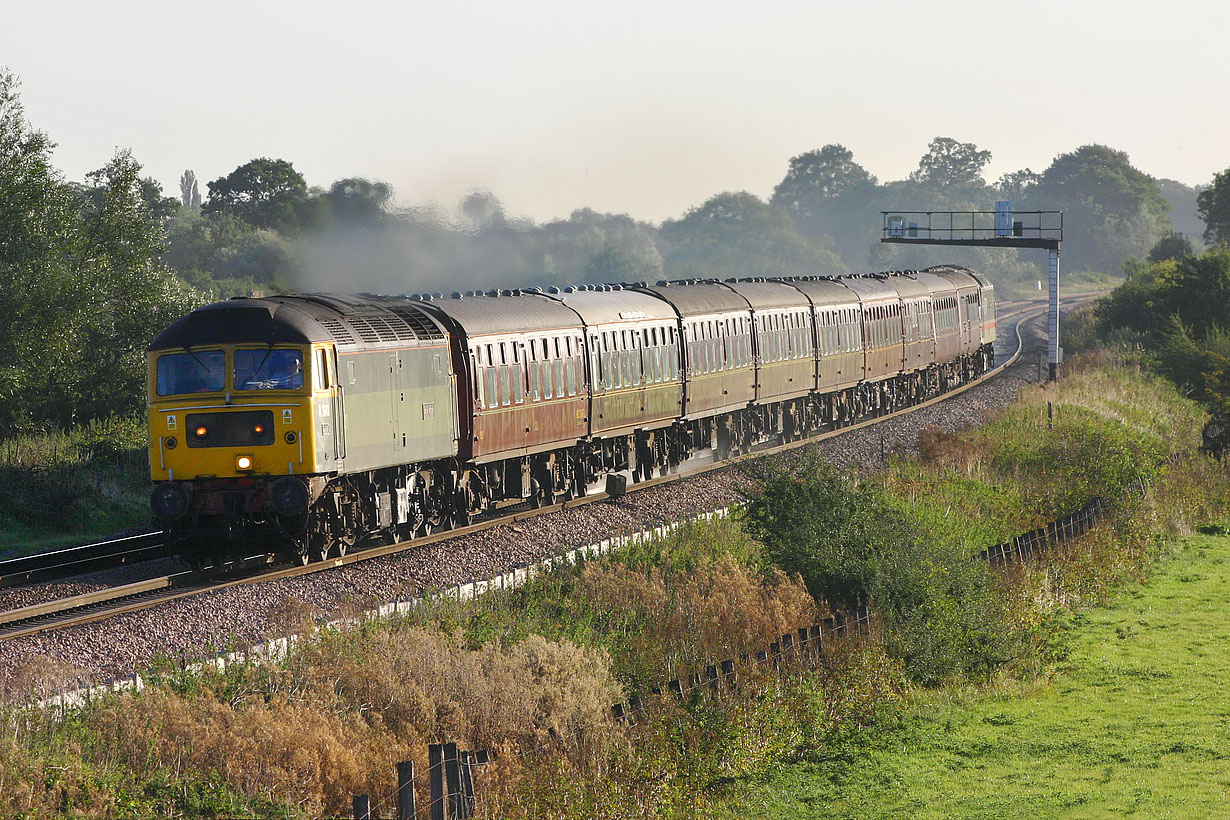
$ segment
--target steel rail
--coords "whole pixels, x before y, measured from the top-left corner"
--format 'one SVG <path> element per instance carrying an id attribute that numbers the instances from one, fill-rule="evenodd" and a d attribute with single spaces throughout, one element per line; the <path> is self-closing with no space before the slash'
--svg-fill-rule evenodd
<path id="1" fill-rule="evenodd" d="M 375 545 L 324 561 L 275 569 L 230 579 L 203 580 L 191 572 L 178 573 L 29 606 L 0 613 L 0 642 L 88 623 L 149 608 L 156 605 L 206 592 L 272 580 L 296 577 L 390 555 L 532 518 L 611 499 L 611 494 L 601 491 L 583 497 L 537 508 L 520 510 L 499 517 L 409 540 Z M 898 418 L 953 398 L 1000 375 L 1019 360 L 1024 348 L 1021 327 L 1025 322 L 1043 314 L 1046 309 L 1026 307 L 998 318 L 1019 317 L 1013 329 L 1016 339 L 1016 349 L 1010 357 L 979 378 L 920 403 L 883 415 L 790 442 L 758 448 L 723 461 L 700 465 L 692 469 L 633 483 L 626 491 L 635 492 L 715 471 L 749 459 L 772 455 L 833 438 Z"/>
<path id="2" fill-rule="evenodd" d="M 157 557 L 166 547 L 163 533 L 155 531 L 18 557 L 0 560 L 0 588 L 6 588 L 81 574 L 90 571 L 135 563 Z"/>

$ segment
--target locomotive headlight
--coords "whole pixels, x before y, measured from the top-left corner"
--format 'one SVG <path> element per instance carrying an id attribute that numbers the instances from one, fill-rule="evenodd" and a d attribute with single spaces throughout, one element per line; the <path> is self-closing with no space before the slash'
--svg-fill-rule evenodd
<path id="1" fill-rule="evenodd" d="M 206 436 L 208 432 L 207 428 L 203 425 L 196 427 L 194 432 L 198 438 L 202 438 Z"/>
<path id="2" fill-rule="evenodd" d="M 245 455 L 240 455 L 236 457 L 236 469 L 239 471 L 249 471 L 253 469 L 253 461 L 251 456 Z"/>
<path id="3" fill-rule="evenodd" d="M 263 434 L 265 429 L 263 425 L 257 424 L 253 426 L 253 433 L 258 436 Z"/>
<path id="4" fill-rule="evenodd" d="M 178 520 L 183 517 L 188 510 L 190 501 L 188 493 L 181 485 L 171 482 L 164 482 L 155 487 L 151 494 L 151 508 L 156 517 L 167 522 Z"/>
<path id="5" fill-rule="evenodd" d="M 177 439 L 173 436 L 168 436 L 165 441 L 165 445 L 167 449 L 174 449 L 177 445 Z"/>

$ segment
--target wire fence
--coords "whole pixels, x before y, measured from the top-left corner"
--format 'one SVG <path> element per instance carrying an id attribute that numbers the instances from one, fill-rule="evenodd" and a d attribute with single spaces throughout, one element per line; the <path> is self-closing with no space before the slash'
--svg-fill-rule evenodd
<path id="1" fill-rule="evenodd" d="M 610 709 L 613 719 L 626 724 L 636 723 L 648 708 L 664 705 L 671 696 L 678 702 L 684 702 L 695 693 L 719 694 L 724 691 L 732 692 L 738 689 L 740 675 L 758 669 L 774 669 L 785 671 L 804 665 L 812 665 L 824 659 L 826 651 L 839 642 L 871 636 L 871 612 L 865 604 L 850 611 L 839 611 L 819 622 L 798 628 L 794 633 L 786 633 L 762 650 L 746 653 L 711 664 L 686 676 L 667 681 L 664 686 L 653 687 L 647 695 L 634 695 L 627 701 L 614 704 Z"/>
<path id="2" fill-rule="evenodd" d="M 1079 510 L 1031 531 L 1015 536 L 1006 542 L 992 546 L 978 554 L 979 558 L 989 561 L 992 565 L 1003 566 L 1030 561 L 1041 556 L 1053 547 L 1070 542 L 1082 536 L 1098 523 L 1106 514 L 1106 502 L 1099 497 L 1088 502 Z"/>

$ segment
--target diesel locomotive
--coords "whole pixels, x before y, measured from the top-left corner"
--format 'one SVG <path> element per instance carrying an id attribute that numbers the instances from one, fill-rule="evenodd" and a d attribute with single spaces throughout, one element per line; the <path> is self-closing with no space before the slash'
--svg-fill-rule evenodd
<path id="1" fill-rule="evenodd" d="M 469 523 L 472 517 L 506 503 L 546 504 L 581 495 L 607 474 L 629 472 L 635 481 L 671 471 L 700 450 L 722 460 L 762 442 L 794 439 L 919 402 L 976 378 L 992 366 L 996 316 L 993 286 L 985 276 L 966 268 L 943 266 L 925 270 L 847 276 L 674 281 L 406 296 L 314 294 L 233 299 L 205 306 L 171 324 L 149 349 L 149 408 L 152 509 L 181 553 L 200 569 L 217 568 L 255 548 L 288 553 L 305 563 L 343 554 L 356 540 L 373 535 L 402 539 Z"/>

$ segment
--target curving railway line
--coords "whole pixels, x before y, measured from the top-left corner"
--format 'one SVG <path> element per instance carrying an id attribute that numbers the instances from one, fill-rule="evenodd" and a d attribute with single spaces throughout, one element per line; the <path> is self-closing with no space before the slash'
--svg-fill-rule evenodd
<path id="1" fill-rule="evenodd" d="M 194 572 L 178 572 L 0 612 L 0 641 L 59 630 L 153 607 L 163 603 L 221 589 L 310 574 L 376 558 L 532 518 L 609 499 L 613 494 L 595 491 L 583 497 L 534 509 L 516 508 L 472 524 L 412 540 L 375 544 L 323 562 L 292 566 L 267 564 L 248 575 L 211 581 Z M 682 480 L 752 458 L 783 452 L 888 421 L 957 397 L 974 387 L 1000 376 L 1020 358 L 1023 348 L 1021 325 L 1044 311 L 1034 301 L 1001 303 L 1001 321 L 1017 317 L 1009 330 L 1006 321 L 996 345 L 996 360 L 1002 362 L 977 381 L 970 382 L 925 402 L 796 441 L 764 446 L 726 461 L 715 461 L 703 455 L 681 465 L 679 472 L 629 485 L 627 492 L 636 492 Z M 161 533 L 149 533 L 15 560 L 24 563 L 0 562 L 0 586 L 62 577 L 87 569 L 95 569 L 167 554 Z"/>

